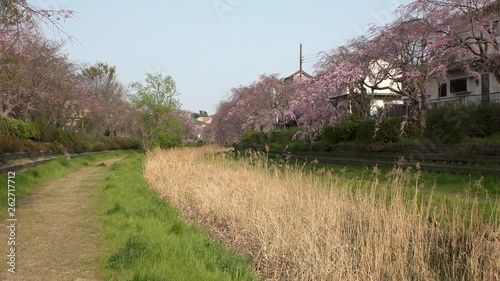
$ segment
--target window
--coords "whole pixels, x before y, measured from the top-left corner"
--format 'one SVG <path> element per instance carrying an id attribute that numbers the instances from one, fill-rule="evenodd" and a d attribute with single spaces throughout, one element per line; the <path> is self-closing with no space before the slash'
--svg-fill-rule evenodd
<path id="1" fill-rule="evenodd" d="M 446 97 L 447 95 L 447 84 L 445 83 L 439 85 L 439 97 Z"/>
<path id="2" fill-rule="evenodd" d="M 452 80 L 450 82 L 450 92 L 453 93 L 458 93 L 467 92 L 467 78 L 460 78 L 462 79 L 458 79 Z"/>

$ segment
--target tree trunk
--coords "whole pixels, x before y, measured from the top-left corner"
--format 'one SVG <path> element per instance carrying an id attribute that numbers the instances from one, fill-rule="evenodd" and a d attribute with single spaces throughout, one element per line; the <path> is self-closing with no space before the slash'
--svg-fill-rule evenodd
<path id="1" fill-rule="evenodd" d="M 425 99 L 426 98 L 422 97 L 424 100 L 422 101 L 417 100 L 419 99 L 413 99 L 412 102 L 411 109 L 412 107 L 413 118 L 415 119 L 417 126 L 418 132 L 420 136 L 423 136 L 424 132 L 426 128 L 426 118 L 425 113 L 426 115 L 425 108 Z"/>

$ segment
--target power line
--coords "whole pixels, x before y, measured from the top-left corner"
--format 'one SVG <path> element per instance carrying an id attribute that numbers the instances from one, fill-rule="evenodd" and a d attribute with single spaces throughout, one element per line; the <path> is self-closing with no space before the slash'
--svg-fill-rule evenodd
<path id="1" fill-rule="evenodd" d="M 302 62 L 305 63 L 318 62 L 324 59 L 322 58 L 311 58 L 307 59 L 303 59 Z"/>
<path id="2" fill-rule="evenodd" d="M 321 54 L 318 53 L 316 54 L 306 55 L 302 57 L 304 58 L 308 58 L 317 57 Z"/>

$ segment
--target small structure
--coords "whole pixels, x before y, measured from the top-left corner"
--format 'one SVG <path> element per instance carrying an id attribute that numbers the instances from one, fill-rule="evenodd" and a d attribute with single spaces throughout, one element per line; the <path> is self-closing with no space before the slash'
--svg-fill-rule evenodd
<path id="1" fill-rule="evenodd" d="M 303 70 L 299 70 L 297 71 L 285 78 L 284 77 L 284 82 L 292 82 L 299 79 L 302 80 L 307 80 L 312 78 L 314 77 Z"/>

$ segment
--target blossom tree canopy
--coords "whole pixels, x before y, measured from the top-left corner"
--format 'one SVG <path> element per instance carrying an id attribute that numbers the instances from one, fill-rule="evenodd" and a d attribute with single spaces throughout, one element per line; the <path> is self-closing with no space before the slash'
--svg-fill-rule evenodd
<path id="1" fill-rule="evenodd" d="M 494 73 L 497 80 L 500 84 L 500 51 L 499 47 L 500 37 L 499 29 L 500 9 L 500 2 L 495 0 L 418 0 L 403 7 L 402 10 L 406 15 L 423 18 L 434 24 L 435 32 L 439 34 L 442 43 L 446 45 L 450 53 L 454 54 L 455 58 L 455 64 L 464 64 L 465 70 L 474 75 L 478 76 L 485 72 L 490 72 Z"/>
<path id="2" fill-rule="evenodd" d="M 286 122 L 286 117 L 289 116 L 289 103 L 292 91 L 286 91 L 283 80 L 279 78 L 276 73 L 271 75 L 261 75 L 257 81 L 249 85 L 233 88 L 229 99 L 220 103 L 216 113 L 213 117 L 212 129 L 213 137 L 217 143 L 224 144 L 239 142 L 243 134 L 253 131 L 269 131 L 275 129 L 278 123 L 282 122 Z"/>
<path id="3" fill-rule="evenodd" d="M 60 24 L 61 21 L 70 18 L 74 15 L 74 11 L 68 10 L 49 10 L 41 9 L 29 4 L 27 0 L 0 0 L 0 44 L 2 53 L 7 52 L 24 53 L 24 42 L 30 41 L 32 37 L 41 34 L 41 24 L 51 24 L 67 35 Z"/>

